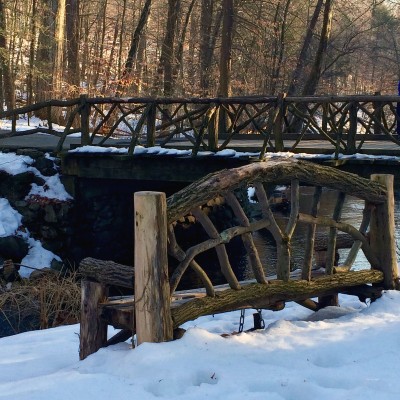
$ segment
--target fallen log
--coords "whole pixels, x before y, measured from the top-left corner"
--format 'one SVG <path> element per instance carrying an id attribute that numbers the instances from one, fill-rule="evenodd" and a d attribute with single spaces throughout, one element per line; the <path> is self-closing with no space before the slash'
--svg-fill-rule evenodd
<path id="1" fill-rule="evenodd" d="M 89 257 L 81 260 L 79 267 L 79 273 L 85 278 L 109 285 L 113 285 L 133 289 L 134 287 L 134 269 L 132 266 L 128 266 L 110 261 L 105 261 Z"/>

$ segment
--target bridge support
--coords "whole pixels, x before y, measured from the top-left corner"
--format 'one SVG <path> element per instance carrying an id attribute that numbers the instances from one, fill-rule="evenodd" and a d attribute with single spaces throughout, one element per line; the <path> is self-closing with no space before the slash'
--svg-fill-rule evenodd
<path id="1" fill-rule="evenodd" d="M 385 289 L 395 289 L 398 285 L 398 271 L 396 251 L 395 232 L 394 209 L 394 192 L 393 187 L 394 179 L 394 175 L 375 174 L 371 176 L 371 180 L 383 184 L 386 188 L 387 192 L 387 196 L 384 203 L 375 205 L 372 211 L 370 229 L 370 243 L 376 254 L 380 263 L 379 267 L 384 274 L 384 285 Z"/>

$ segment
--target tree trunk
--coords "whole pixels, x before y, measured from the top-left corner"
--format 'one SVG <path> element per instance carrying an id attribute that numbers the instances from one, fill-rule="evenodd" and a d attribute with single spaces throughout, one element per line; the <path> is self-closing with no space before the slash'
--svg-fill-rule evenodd
<path id="1" fill-rule="evenodd" d="M 300 78 L 303 72 L 306 61 L 308 51 L 310 47 L 316 24 L 323 5 L 323 0 L 318 0 L 317 4 L 314 10 L 314 12 L 307 29 L 306 35 L 304 39 L 302 48 L 297 61 L 296 67 L 292 74 L 291 81 L 287 93 L 290 96 L 299 93 Z"/>
<path id="2" fill-rule="evenodd" d="M 151 4 L 151 0 L 147 0 L 143 7 L 138 23 L 133 35 L 128 54 L 128 56 L 125 63 L 124 70 L 119 81 L 116 92 L 117 97 L 121 96 L 124 87 L 125 81 L 129 79 L 131 73 L 137 56 L 141 37 L 146 26 L 150 13 Z"/>
<path id="3" fill-rule="evenodd" d="M 219 83 L 218 96 L 223 97 L 229 97 L 231 93 L 231 86 L 230 82 L 231 76 L 232 47 L 233 24 L 234 18 L 234 0 L 223 0 L 223 23 L 222 28 L 221 49 L 220 53 L 219 76 Z"/>
<path id="4" fill-rule="evenodd" d="M 67 47 L 66 55 L 67 53 L 67 80 L 70 87 L 69 90 L 69 97 L 77 97 L 80 91 L 79 52 L 79 4 L 79 0 L 67 0 L 66 9 L 66 25 Z"/>
<path id="5" fill-rule="evenodd" d="M 8 51 L 7 45 L 6 36 L 5 37 L 7 31 L 5 15 L 4 1 L 0 0 L 0 69 L 2 72 L 2 80 L 4 92 L 4 99 L 8 110 L 11 110 L 15 108 L 15 95 L 14 80 L 12 76 L 9 64 Z"/>
<path id="6" fill-rule="evenodd" d="M 318 49 L 316 54 L 314 63 L 307 80 L 304 86 L 302 93 L 304 95 L 313 95 L 315 92 L 319 81 L 321 76 L 321 70 L 323 61 L 325 57 L 328 41 L 330 37 L 333 11 L 332 10 L 332 0 L 326 0 L 325 3 L 323 23 L 320 38 Z"/>

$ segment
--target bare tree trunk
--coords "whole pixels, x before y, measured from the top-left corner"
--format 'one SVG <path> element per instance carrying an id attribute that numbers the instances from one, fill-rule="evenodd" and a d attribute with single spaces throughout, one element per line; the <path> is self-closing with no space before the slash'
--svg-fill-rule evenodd
<path id="1" fill-rule="evenodd" d="M 35 45 L 37 33 L 37 0 L 32 0 L 31 28 L 31 33 L 29 55 L 29 63 L 27 81 L 27 105 L 34 103 L 33 85 L 34 69 L 35 49 Z"/>
<path id="2" fill-rule="evenodd" d="M 279 5 L 277 8 L 277 11 L 275 21 L 276 30 L 275 31 L 275 43 L 273 56 L 271 84 L 269 94 L 274 94 L 278 86 L 278 81 L 280 76 L 281 70 L 285 47 L 285 36 L 287 20 L 291 0 L 287 0 L 281 17 L 279 18 Z M 279 19 L 282 20 L 279 22 Z"/>
<path id="3" fill-rule="evenodd" d="M 174 67 L 173 80 L 174 84 L 176 84 L 177 78 L 179 74 L 182 82 L 183 80 L 183 50 L 188 26 L 194 5 L 196 0 L 191 0 L 185 19 L 182 29 L 180 37 L 176 54 L 176 63 Z"/>
<path id="4" fill-rule="evenodd" d="M 79 95 L 80 82 L 79 53 L 79 0 L 67 0 L 66 9 L 66 19 L 67 53 L 68 68 L 67 77 L 70 87 L 69 91 L 70 97 L 75 97 Z"/>
<path id="5" fill-rule="evenodd" d="M 134 64 L 135 60 L 137 56 L 140 40 L 148 20 L 150 12 L 151 4 L 151 0 L 146 0 L 141 13 L 138 24 L 133 35 L 127 59 L 125 63 L 125 66 L 117 87 L 116 94 L 117 98 L 122 95 L 124 82 L 128 79 L 132 71 Z"/>
<path id="6" fill-rule="evenodd" d="M 200 44 L 199 51 L 200 73 L 200 83 L 201 95 L 206 96 L 210 93 L 208 93 L 210 79 L 209 78 L 210 71 L 209 70 L 210 65 L 208 61 L 210 56 L 208 56 L 210 49 L 210 39 L 212 23 L 213 15 L 214 4 L 212 0 L 202 0 L 202 4 L 200 22 Z"/>
<path id="7" fill-rule="evenodd" d="M 318 0 L 314 12 L 307 29 L 306 35 L 304 39 L 302 48 L 299 56 L 297 62 L 296 67 L 292 74 L 291 82 L 287 91 L 288 95 L 293 95 L 299 92 L 298 87 L 300 78 L 303 72 L 306 59 L 308 51 L 310 47 L 316 24 L 323 5 L 323 0 Z"/>
<path id="8" fill-rule="evenodd" d="M 47 0 L 41 3 L 40 13 L 41 15 L 41 22 L 39 32 L 37 54 L 36 53 L 35 67 L 37 71 L 36 88 L 35 92 L 36 96 L 35 100 L 39 102 L 47 100 L 52 97 L 53 72 L 53 68 L 55 56 L 55 26 L 54 22 L 57 12 L 58 4 L 57 0 Z M 42 110 L 38 110 L 35 114 L 37 117 L 45 119 L 47 114 Z"/>
<path id="9" fill-rule="evenodd" d="M 223 0 L 223 20 L 222 31 L 221 46 L 219 70 L 219 81 L 218 96 L 225 97 L 229 97 L 231 93 L 231 87 L 230 83 L 231 73 L 232 49 L 233 19 L 234 20 L 234 0 Z"/>
<path id="10" fill-rule="evenodd" d="M 314 63 L 309 75 L 308 79 L 305 84 L 303 90 L 302 95 L 311 95 L 315 93 L 321 74 L 321 69 L 322 65 L 326 52 L 327 44 L 330 37 L 333 10 L 332 9 L 332 0 L 326 0 L 325 4 L 323 24 L 321 32 L 319 44 Z"/>
<path id="11" fill-rule="evenodd" d="M 4 98 L 8 110 L 15 109 L 15 97 L 14 82 L 9 65 L 8 52 L 6 37 L 7 28 L 6 25 L 5 14 L 4 1 L 0 0 L 0 70 L 2 71 Z"/>
<path id="12" fill-rule="evenodd" d="M 168 0 L 168 12 L 165 36 L 163 42 L 159 66 L 158 77 L 160 83 L 160 78 L 163 74 L 163 94 L 167 97 L 173 95 L 173 75 L 174 53 L 174 48 L 176 28 L 180 6 L 180 0 Z"/>

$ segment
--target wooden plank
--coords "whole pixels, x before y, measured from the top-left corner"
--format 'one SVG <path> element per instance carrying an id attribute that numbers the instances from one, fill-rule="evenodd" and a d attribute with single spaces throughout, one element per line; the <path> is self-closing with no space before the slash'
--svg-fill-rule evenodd
<path id="1" fill-rule="evenodd" d="M 173 336 L 172 322 L 170 311 L 170 291 L 168 279 L 167 238 L 166 203 L 165 193 L 155 192 L 136 192 L 134 196 L 135 214 L 135 306 L 137 341 L 138 345 L 144 342 L 159 342 L 172 340 Z"/>

